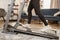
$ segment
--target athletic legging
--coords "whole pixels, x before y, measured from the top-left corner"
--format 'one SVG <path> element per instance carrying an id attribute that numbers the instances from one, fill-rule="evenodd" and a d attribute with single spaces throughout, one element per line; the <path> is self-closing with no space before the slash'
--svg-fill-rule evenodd
<path id="1" fill-rule="evenodd" d="M 38 14 L 39 19 L 45 24 L 46 27 L 48 24 L 45 19 L 41 12 L 40 11 L 40 0 L 31 0 L 28 7 L 28 24 L 31 24 L 32 12 L 33 7 L 37 16 Z"/>

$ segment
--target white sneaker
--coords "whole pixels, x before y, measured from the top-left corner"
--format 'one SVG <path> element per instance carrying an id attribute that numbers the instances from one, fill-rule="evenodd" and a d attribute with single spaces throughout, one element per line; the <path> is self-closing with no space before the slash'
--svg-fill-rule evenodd
<path id="1" fill-rule="evenodd" d="M 25 28 L 31 28 L 30 25 L 31 24 L 26 24 L 22 26 Z"/>
<path id="2" fill-rule="evenodd" d="M 29 24 L 22 25 L 24 26 L 22 27 L 27 29 L 27 31 L 32 32 L 31 29 L 31 28 L 30 24 Z"/>
<path id="3" fill-rule="evenodd" d="M 44 26 L 41 30 L 41 31 L 45 31 L 53 29 L 48 25 L 49 26 Z"/>
<path id="4" fill-rule="evenodd" d="M 52 29 L 50 26 L 50 25 L 46 26 L 45 26 L 41 29 L 37 31 L 39 32 L 40 31 L 45 32 L 51 34 L 56 34 L 56 30 Z"/>

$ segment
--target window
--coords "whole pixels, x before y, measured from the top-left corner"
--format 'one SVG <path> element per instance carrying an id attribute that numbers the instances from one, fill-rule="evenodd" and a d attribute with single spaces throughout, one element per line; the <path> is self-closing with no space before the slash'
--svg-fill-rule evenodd
<path id="1" fill-rule="evenodd" d="M 40 4 L 41 2 L 41 8 L 44 9 L 49 9 L 50 8 L 51 0 L 41 0 Z"/>

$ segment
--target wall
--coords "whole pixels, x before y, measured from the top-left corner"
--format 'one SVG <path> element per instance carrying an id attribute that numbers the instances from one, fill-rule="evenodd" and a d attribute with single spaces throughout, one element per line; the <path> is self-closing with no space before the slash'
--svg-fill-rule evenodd
<path id="1" fill-rule="evenodd" d="M 8 8 L 8 4 L 12 3 L 11 2 L 11 0 L 0 0 L 0 8 L 2 8 L 6 10 L 7 12 Z M 15 2 L 16 4 L 20 4 L 20 2 L 24 1 L 22 0 L 16 0 Z M 28 10 L 27 9 L 27 6 L 25 4 L 24 11 Z"/>
<path id="2" fill-rule="evenodd" d="M 7 12 L 8 8 L 8 4 L 10 3 L 10 0 L 0 0 L 0 8 L 2 8 L 6 10 Z"/>

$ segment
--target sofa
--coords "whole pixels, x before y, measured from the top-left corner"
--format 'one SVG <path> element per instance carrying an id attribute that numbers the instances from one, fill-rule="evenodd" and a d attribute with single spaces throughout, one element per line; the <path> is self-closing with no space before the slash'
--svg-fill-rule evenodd
<path id="1" fill-rule="evenodd" d="M 41 9 L 41 12 L 44 16 L 46 20 L 58 21 L 60 21 L 60 16 L 55 16 L 53 15 L 59 11 L 59 9 Z M 28 18 L 28 15 L 26 13 L 22 13 L 21 16 L 21 18 L 26 19 Z M 37 19 L 38 21 L 39 17 L 36 15 L 31 17 L 33 18 L 31 19 Z"/>

